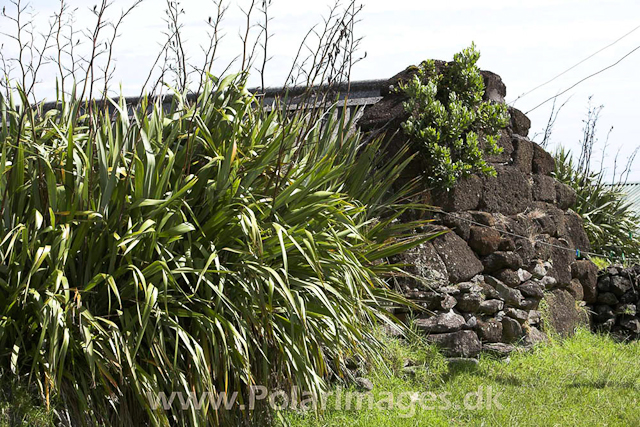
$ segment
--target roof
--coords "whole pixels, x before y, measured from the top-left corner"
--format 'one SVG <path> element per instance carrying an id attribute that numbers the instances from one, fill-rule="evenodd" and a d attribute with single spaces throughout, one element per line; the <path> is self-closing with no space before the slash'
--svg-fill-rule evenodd
<path id="1" fill-rule="evenodd" d="M 628 202 L 631 203 L 633 211 L 634 209 L 640 215 L 640 182 L 628 183 L 614 184 L 609 184 L 609 186 L 616 186 L 620 191 L 624 193 Z"/>

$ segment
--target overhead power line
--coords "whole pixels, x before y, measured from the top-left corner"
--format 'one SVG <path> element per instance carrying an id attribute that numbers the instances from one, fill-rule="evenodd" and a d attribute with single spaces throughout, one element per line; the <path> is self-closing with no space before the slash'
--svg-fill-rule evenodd
<path id="1" fill-rule="evenodd" d="M 640 28 L 640 24 L 625 34 L 606 46 L 602 48 L 585 58 L 580 61 L 564 71 L 532 89 L 520 95 L 514 100 L 508 104 L 513 104 L 520 99 L 529 94 L 546 85 L 550 83 L 572 70 L 601 52 L 605 50 L 614 45 L 634 32 Z"/>
<path id="2" fill-rule="evenodd" d="M 617 65 L 625 59 L 636 51 L 640 49 L 640 46 L 637 46 L 614 63 L 580 80 L 571 86 L 556 95 L 549 98 L 537 105 L 533 108 L 527 111 L 525 114 L 528 114 L 541 106 L 554 99 L 564 94 L 570 90 L 574 88 L 583 82 L 611 68 Z"/>

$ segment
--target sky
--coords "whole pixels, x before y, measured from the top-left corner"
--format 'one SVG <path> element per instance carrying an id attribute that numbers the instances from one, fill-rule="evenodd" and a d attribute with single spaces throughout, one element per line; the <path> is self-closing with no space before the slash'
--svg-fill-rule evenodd
<path id="1" fill-rule="evenodd" d="M 559 74 L 640 25 L 640 2 L 632 0 L 508 0 L 475 1 L 469 0 L 362 0 L 363 8 L 355 30 L 357 35 L 363 37 L 360 48 L 367 58 L 354 65 L 352 80 L 387 79 L 410 65 L 429 59 L 451 60 L 454 54 L 474 42 L 481 53 L 479 67 L 499 74 L 506 85 L 508 102 Z M 640 121 L 640 80 L 640 49 L 614 67 L 580 84 L 558 98 L 559 105 L 568 100 L 557 119 L 551 139 L 550 151 L 559 146 L 574 150 L 578 150 L 589 102 L 594 106 L 604 105 L 598 123 L 598 141 L 593 158 L 604 156 L 604 166 L 611 175 L 616 156 L 620 167 L 640 143 L 637 126 Z M 122 93 L 136 97 L 165 39 L 164 0 L 146 0 L 124 20 L 115 48 L 116 70 L 114 81 L 120 83 Z M 320 22 L 329 10 L 330 0 L 271 0 L 269 55 L 273 56 L 267 67 L 266 86 L 282 86 L 300 42 L 309 29 Z M 517 100 L 513 105 L 525 113 L 543 101 L 563 91 L 585 77 L 614 63 L 640 45 L 640 28 L 552 82 Z M 182 0 L 184 32 L 188 57 L 198 60 L 201 43 L 206 42 L 207 18 L 216 14 L 212 0 Z M 223 37 L 218 64 L 228 64 L 241 48 L 239 33 L 245 24 L 240 7 L 247 8 L 250 0 L 230 0 L 227 15 L 222 24 Z M 98 0 L 67 0 L 78 10 L 74 13 L 77 29 L 90 27 L 94 21 L 90 10 Z M 550 102 L 527 114 L 532 122 L 530 138 L 539 140 L 551 111 Z M 59 4 L 58 0 L 32 0 L 37 28 L 42 29 Z M 55 88 L 55 69 L 44 67 L 37 89 L 42 98 L 52 98 Z M 8 57 L 17 53 L 15 43 L 0 36 L 3 54 Z M 112 18 L 131 4 L 131 0 L 114 0 L 110 10 Z M 640 181 L 640 160 L 631 168 L 630 181 Z M 0 32 L 11 32 L 12 27 L 6 19 L 0 19 Z M 0 6 L 12 7 L 9 0 L 0 0 Z M 612 126 L 607 148 L 602 149 Z M 256 76 L 250 83 L 259 84 Z"/>

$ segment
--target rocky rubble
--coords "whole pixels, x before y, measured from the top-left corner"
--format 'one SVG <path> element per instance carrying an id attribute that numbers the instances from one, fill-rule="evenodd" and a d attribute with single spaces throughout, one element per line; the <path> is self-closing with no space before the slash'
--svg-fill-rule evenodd
<path id="1" fill-rule="evenodd" d="M 589 251 L 589 243 L 580 218 L 570 208 L 577 198 L 571 188 L 555 180 L 552 175 L 555 165 L 553 157 L 528 137 L 530 121 L 524 114 L 510 107 L 511 120 L 499 140 L 504 152 L 489 159 L 496 170 L 496 177 L 472 176 L 462 180 L 448 193 L 431 192 L 429 203 L 441 209 L 433 218 L 439 229 L 448 232 L 391 261 L 404 265 L 413 277 L 399 278 L 399 285 L 405 295 L 427 311 L 418 315 L 415 325 L 450 356 L 473 357 L 484 349 L 497 353 L 508 352 L 516 343 L 529 346 L 546 339 L 545 330 L 552 327 L 562 334 L 570 334 L 579 323 L 588 321 L 583 305 L 596 302 L 595 267 L 590 261 L 576 260 L 576 250 Z M 391 135 L 405 116 L 398 93 L 388 92 L 384 98 L 365 112 L 359 123 L 364 130 L 374 130 L 386 125 Z M 615 299 L 632 292 L 616 279 L 616 294 L 611 284 L 598 306 L 605 324 L 634 326 L 629 314 L 615 312 L 633 311 L 631 306 L 637 299 L 623 307 L 622 302 L 616 300 L 614 309 L 606 310 Z M 499 76 L 483 71 L 486 89 L 485 99 L 502 103 L 507 91 Z M 410 77 L 411 68 L 390 79 L 389 86 Z M 412 173 L 421 170 L 419 166 L 409 168 Z M 546 305 L 546 316 L 539 310 Z"/>

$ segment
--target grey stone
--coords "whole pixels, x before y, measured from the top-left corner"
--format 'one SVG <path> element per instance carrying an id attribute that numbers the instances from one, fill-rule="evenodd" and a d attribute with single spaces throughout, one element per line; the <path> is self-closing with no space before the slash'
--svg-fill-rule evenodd
<path id="1" fill-rule="evenodd" d="M 542 314 L 540 311 L 534 310 L 530 310 L 528 316 L 528 323 L 531 325 L 536 325 L 541 323 L 542 321 Z"/>
<path id="2" fill-rule="evenodd" d="M 457 298 L 457 309 L 461 311 L 469 313 L 473 313 L 477 312 L 483 300 L 481 293 L 465 293 Z"/>
<path id="3" fill-rule="evenodd" d="M 640 334 L 640 320 L 636 318 L 626 317 L 622 319 L 621 318 L 620 324 L 624 329 L 628 330 L 633 333 L 638 334 Z"/>
<path id="4" fill-rule="evenodd" d="M 483 264 L 485 273 L 492 273 L 502 269 L 509 268 L 507 269 L 515 270 L 519 269 L 523 264 L 522 259 L 516 252 L 507 252 L 497 251 L 481 259 Z"/>
<path id="5" fill-rule="evenodd" d="M 550 276 L 546 276 L 541 279 L 541 283 L 545 288 L 546 289 L 551 289 L 557 284 L 557 280 L 554 277 Z"/>
<path id="6" fill-rule="evenodd" d="M 535 327 L 529 327 L 526 332 L 526 335 L 523 343 L 527 346 L 534 346 L 538 344 L 544 343 L 548 343 L 549 339 L 547 335 L 539 330 Z"/>
<path id="7" fill-rule="evenodd" d="M 521 285 L 516 288 L 524 295 L 522 296 L 540 299 L 544 296 L 544 291 L 545 287 L 543 284 L 530 281 L 528 281 Z"/>
<path id="8" fill-rule="evenodd" d="M 570 210 L 565 213 L 565 236 L 572 244 L 572 249 L 575 248 L 579 249 L 582 253 L 589 252 L 591 249 L 589 239 L 584 229 L 583 219 L 575 211 Z"/>
<path id="9" fill-rule="evenodd" d="M 506 312 L 506 315 L 516 320 L 522 324 L 526 322 L 527 321 L 529 316 L 527 311 L 522 310 L 514 308 L 508 308 Z"/>
<path id="10" fill-rule="evenodd" d="M 368 379 L 361 377 L 359 377 L 355 379 L 355 383 L 357 388 L 362 391 L 369 392 L 373 390 L 374 386 L 372 382 Z"/>
<path id="11" fill-rule="evenodd" d="M 473 331 L 465 330 L 456 332 L 428 335 L 426 338 L 428 342 L 436 345 L 440 348 L 446 356 L 463 357 L 475 357 L 482 349 L 482 344 L 478 338 L 477 334 Z"/>
<path id="12" fill-rule="evenodd" d="M 537 279 L 540 279 L 547 275 L 547 271 L 542 261 L 536 261 L 530 266 L 529 270 L 533 277 Z"/>
<path id="13" fill-rule="evenodd" d="M 484 343 L 483 346 L 483 351 L 485 351 L 496 356 L 505 357 L 507 356 L 516 350 L 516 347 L 510 344 L 500 343 Z"/>
<path id="14" fill-rule="evenodd" d="M 488 320 L 478 320 L 477 324 L 475 329 L 479 338 L 484 342 L 499 342 L 502 340 L 503 326 L 501 322 L 495 319 L 490 319 Z"/>
<path id="15" fill-rule="evenodd" d="M 540 300 L 541 299 L 533 298 L 525 298 L 517 307 L 527 311 L 533 310 L 537 310 L 539 306 Z"/>
<path id="16" fill-rule="evenodd" d="M 495 278 L 491 278 L 491 276 L 487 276 L 488 283 L 492 285 L 496 290 L 499 294 L 501 298 L 505 301 L 507 305 L 515 306 L 519 306 L 522 302 L 524 298 L 520 291 L 506 286 L 505 284 Z M 494 279 L 490 281 L 490 279 Z"/>
<path id="17" fill-rule="evenodd" d="M 504 302 L 496 299 L 486 300 L 481 302 L 478 309 L 478 312 L 491 315 L 496 313 L 504 308 Z"/>
<path id="18" fill-rule="evenodd" d="M 445 265 L 449 276 L 450 283 L 457 283 L 469 280 L 476 275 L 482 272 L 484 267 L 469 246 L 460 237 L 453 233 L 447 233 L 433 240 L 433 244 L 436 251 Z"/>
<path id="19" fill-rule="evenodd" d="M 603 292 L 609 292 L 610 288 L 611 278 L 608 274 L 599 278 L 597 283 L 597 287 L 598 291 Z"/>
<path id="20" fill-rule="evenodd" d="M 523 269 L 518 269 L 517 273 L 520 283 L 523 283 L 531 279 L 532 278 L 532 274 L 529 272 Z"/>
<path id="21" fill-rule="evenodd" d="M 615 308 L 614 313 L 618 315 L 636 316 L 637 312 L 637 307 L 636 305 L 627 303 L 628 304 L 619 304 L 615 306 Z"/>
<path id="22" fill-rule="evenodd" d="M 457 314 L 452 311 L 448 311 L 450 312 L 437 314 L 428 318 L 421 318 L 414 321 L 417 328 L 427 333 L 443 333 L 459 331 L 466 323 L 464 318 L 458 314 Z"/>
<path id="23" fill-rule="evenodd" d="M 459 370 L 474 370 L 478 368 L 479 363 L 478 359 L 470 358 L 457 357 L 455 358 L 447 358 L 446 361 L 450 369 Z"/>
<path id="24" fill-rule="evenodd" d="M 518 341 L 523 335 L 523 330 L 521 324 L 516 320 L 509 317 L 505 317 L 502 319 L 503 333 L 502 340 L 506 343 L 513 343 Z"/>

